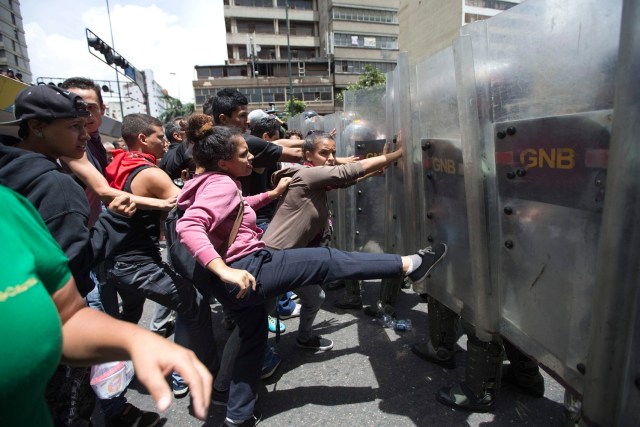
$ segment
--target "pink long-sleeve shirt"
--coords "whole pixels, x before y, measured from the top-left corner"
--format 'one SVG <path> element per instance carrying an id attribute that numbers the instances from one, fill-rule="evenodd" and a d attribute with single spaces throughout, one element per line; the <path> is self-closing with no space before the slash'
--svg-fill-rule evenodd
<path id="1" fill-rule="evenodd" d="M 186 212 L 177 223 L 176 229 L 180 240 L 201 265 L 205 266 L 216 258 L 221 257 L 218 251 L 227 241 L 233 227 L 237 213 L 237 208 L 241 200 L 239 194 L 240 182 L 225 174 L 217 172 L 204 172 L 187 181 L 177 200 L 178 207 Z M 259 240 L 262 232 L 256 225 L 256 217 L 255 210 L 267 204 L 270 200 L 266 192 L 255 196 L 244 197 L 244 210 L 242 220 L 235 239 L 228 249 L 223 259 L 227 264 L 265 247 L 264 243 Z"/>

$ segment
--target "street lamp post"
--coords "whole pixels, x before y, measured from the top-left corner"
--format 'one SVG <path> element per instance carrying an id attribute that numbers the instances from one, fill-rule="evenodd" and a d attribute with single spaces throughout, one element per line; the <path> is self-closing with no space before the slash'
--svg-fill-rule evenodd
<path id="1" fill-rule="evenodd" d="M 180 84 L 178 76 L 176 72 L 171 72 L 168 74 L 175 76 L 176 80 L 177 88 L 178 99 L 180 100 L 181 97 L 180 92 Z"/>
<path id="2" fill-rule="evenodd" d="M 285 2 L 286 12 L 286 18 L 287 40 L 288 62 L 289 89 L 289 116 L 293 116 L 293 98 L 292 75 L 291 53 L 290 38 L 290 34 L 289 11 L 289 4 L 288 0 Z"/>

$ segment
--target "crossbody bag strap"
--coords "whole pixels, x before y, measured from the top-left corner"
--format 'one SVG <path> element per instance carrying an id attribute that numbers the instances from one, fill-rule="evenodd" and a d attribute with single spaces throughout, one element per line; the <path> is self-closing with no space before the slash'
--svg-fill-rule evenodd
<path id="1" fill-rule="evenodd" d="M 240 203 L 238 208 L 238 212 L 228 240 L 225 244 L 221 249 L 219 253 L 224 260 L 227 250 L 234 242 L 238 232 L 240 224 L 241 224 L 243 215 L 244 207 L 244 200 L 241 193 L 238 189 L 238 195 L 240 199 Z"/>

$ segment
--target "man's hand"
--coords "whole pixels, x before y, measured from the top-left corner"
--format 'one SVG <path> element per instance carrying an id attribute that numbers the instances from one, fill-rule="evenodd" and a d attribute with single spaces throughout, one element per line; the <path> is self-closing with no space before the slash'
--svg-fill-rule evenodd
<path id="1" fill-rule="evenodd" d="M 147 331 L 137 331 L 135 339 L 130 340 L 133 344 L 128 350 L 134 365 L 136 377 L 147 389 L 155 401 L 158 408 L 161 412 L 167 410 L 172 400 L 172 394 L 165 379 L 166 375 L 176 370 L 189 386 L 194 412 L 199 419 L 206 420 L 209 404 L 211 400 L 212 382 L 212 376 L 208 370 L 198 359 L 193 352 Z"/>
<path id="2" fill-rule="evenodd" d="M 119 214 L 129 217 L 133 216 L 136 211 L 136 204 L 130 200 L 132 199 L 127 195 L 117 195 L 109 204 L 108 209 Z"/>

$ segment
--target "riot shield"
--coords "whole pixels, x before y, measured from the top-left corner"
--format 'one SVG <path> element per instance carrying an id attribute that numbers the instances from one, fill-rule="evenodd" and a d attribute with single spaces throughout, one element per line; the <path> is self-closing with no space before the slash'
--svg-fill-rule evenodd
<path id="1" fill-rule="evenodd" d="M 639 225 L 638 221 L 640 192 L 640 147 L 637 140 L 640 130 L 640 87 L 637 83 L 640 67 L 640 4 L 636 1 L 625 1 L 623 6 L 619 53 L 615 83 L 614 115 L 610 148 L 608 175 L 600 241 L 597 259 L 599 265 L 595 279 L 594 303 L 586 370 L 586 383 L 584 393 L 583 414 L 588 423 L 601 426 L 611 425 L 622 426 L 637 424 L 640 419 L 640 375 L 638 361 L 640 357 L 640 326 L 638 320 L 638 308 L 640 304 L 639 271 L 637 267 L 640 252 Z"/>
<path id="2" fill-rule="evenodd" d="M 618 39 L 621 1 L 614 1 L 604 5 L 596 2 L 531 0 L 485 21 L 465 26 L 454 44 L 470 235 L 471 261 L 474 280 L 480 280 L 484 307 L 489 307 L 480 327 L 494 328 L 494 306 L 498 306 L 501 334 L 546 366 L 568 386 L 581 393 L 593 303 L 595 267 L 606 179 L 614 76 Z"/>

